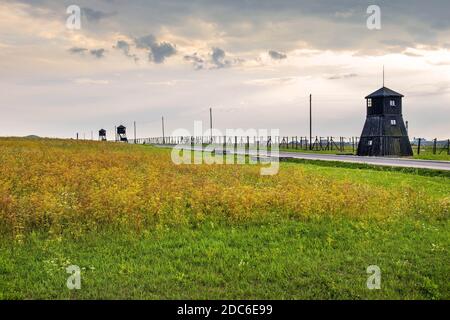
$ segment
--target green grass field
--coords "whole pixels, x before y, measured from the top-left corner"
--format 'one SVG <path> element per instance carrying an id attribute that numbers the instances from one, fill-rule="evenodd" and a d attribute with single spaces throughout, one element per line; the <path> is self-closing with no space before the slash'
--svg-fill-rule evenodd
<path id="1" fill-rule="evenodd" d="M 0 139 L 0 195 L 0 299 L 317 299 L 449 299 L 450 179 L 444 175 L 427 176 L 395 171 L 334 167 L 311 163 L 282 163 L 278 176 L 259 176 L 259 167 L 254 165 L 224 165 L 176 166 L 171 163 L 169 150 L 150 147 L 106 143 L 48 140 Z M 67 274 L 65 268 L 77 264 L 81 269 L 81 290 L 69 290 L 66 286 Z M 366 285 L 368 265 L 378 265 L 381 270 L 381 290 L 369 290 Z"/>

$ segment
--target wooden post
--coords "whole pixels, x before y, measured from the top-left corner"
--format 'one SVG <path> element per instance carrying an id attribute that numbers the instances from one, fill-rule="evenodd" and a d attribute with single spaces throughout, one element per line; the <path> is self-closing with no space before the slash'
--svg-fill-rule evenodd
<path id="1" fill-rule="evenodd" d="M 437 139 L 436 137 L 433 141 L 433 154 L 436 154 L 437 140 Z"/>
<path id="2" fill-rule="evenodd" d="M 165 128 L 164 121 L 164 117 L 162 117 L 162 132 L 163 138 L 162 136 L 163 140 L 162 143 L 165 144 Z"/>
<path id="3" fill-rule="evenodd" d="M 353 155 L 355 152 L 355 140 L 353 136 L 352 138 L 352 145 Z"/>
<path id="4" fill-rule="evenodd" d="M 134 123 L 134 144 L 137 144 L 137 140 L 135 139 L 137 139 L 136 134 L 136 121 L 134 121 L 133 125 Z"/>
<path id="5" fill-rule="evenodd" d="M 309 113 L 310 117 L 310 150 L 312 150 L 312 143 L 311 145 L 312 137 L 312 94 L 310 94 L 309 104 L 310 108 L 310 115 Z"/>
<path id="6" fill-rule="evenodd" d="M 212 112 L 212 108 L 210 108 L 210 138 L 211 140 L 210 142 L 212 145 L 213 141 L 213 127 Z"/>

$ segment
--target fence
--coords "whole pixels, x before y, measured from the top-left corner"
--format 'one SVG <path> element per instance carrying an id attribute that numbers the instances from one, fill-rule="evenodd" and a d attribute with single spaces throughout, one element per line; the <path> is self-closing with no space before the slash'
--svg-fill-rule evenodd
<path id="1" fill-rule="evenodd" d="M 419 155 L 425 153 L 430 153 L 434 155 L 439 154 L 445 154 L 450 155 L 450 139 L 444 140 L 439 140 L 436 138 L 430 141 L 423 138 L 417 138 L 412 142 L 412 146 L 415 152 Z"/>
<path id="2" fill-rule="evenodd" d="M 239 147 L 254 148 L 262 146 L 269 148 L 276 144 L 282 150 L 322 151 L 356 154 L 360 137 L 336 137 L 332 136 L 324 137 L 317 136 L 313 138 L 312 143 L 310 142 L 308 137 L 300 136 L 270 136 L 266 137 L 234 136 L 169 136 L 167 137 L 154 137 L 148 138 L 130 139 L 128 143 L 145 144 L 178 145 L 182 144 L 189 145 L 211 145 L 221 146 L 232 145 L 236 148 Z M 424 153 L 436 155 L 439 154 L 445 154 L 450 155 L 450 139 L 444 140 L 432 139 L 434 140 L 427 140 L 423 138 L 415 138 L 411 143 L 414 153 L 419 155 Z"/>
<path id="3" fill-rule="evenodd" d="M 235 148 L 243 146 L 248 148 L 264 146 L 269 148 L 276 144 L 280 149 L 292 150 L 317 151 L 330 151 L 356 153 L 359 137 L 322 137 L 316 136 L 311 142 L 307 137 L 297 136 L 270 136 L 266 137 L 234 136 L 171 136 L 167 137 L 157 137 L 134 139 L 129 140 L 130 143 L 145 144 L 182 145 L 180 144 L 191 145 L 222 145 L 220 146 L 233 145 Z"/>

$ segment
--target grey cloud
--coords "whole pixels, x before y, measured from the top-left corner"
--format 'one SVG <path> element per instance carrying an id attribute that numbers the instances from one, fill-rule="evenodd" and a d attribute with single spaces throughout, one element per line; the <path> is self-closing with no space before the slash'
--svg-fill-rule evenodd
<path id="1" fill-rule="evenodd" d="M 238 64 L 243 62 L 245 60 L 240 58 L 228 59 L 226 57 L 226 52 L 222 49 L 217 47 L 213 47 L 208 57 L 203 57 L 197 53 L 189 55 L 184 55 L 184 60 L 192 63 L 192 64 L 196 70 L 209 69 L 218 69 L 230 67 Z"/>
<path id="2" fill-rule="evenodd" d="M 115 46 L 112 47 L 123 52 L 124 55 L 130 58 L 134 59 L 135 63 L 136 62 L 140 59 L 134 54 L 130 54 L 130 50 L 131 46 L 130 45 L 127 41 L 123 40 L 118 40 Z"/>
<path id="3" fill-rule="evenodd" d="M 135 39 L 136 48 L 145 49 L 149 51 L 149 60 L 159 64 L 164 62 L 166 58 L 170 57 L 176 53 L 176 47 L 170 43 L 164 42 L 158 43 L 153 35 L 149 35 Z"/>
<path id="4" fill-rule="evenodd" d="M 94 49 L 90 50 L 90 54 L 94 56 L 99 59 L 104 57 L 105 49 L 101 48 L 99 49 Z"/>
<path id="5" fill-rule="evenodd" d="M 443 47 L 448 41 L 450 0 L 412 0 L 378 1 L 382 11 L 382 29 L 378 31 L 371 31 L 366 28 L 367 7 L 374 2 L 367 0 L 318 0 L 314 1 L 304 0 L 254 0 L 240 1 L 236 0 L 220 1 L 192 0 L 188 2 L 181 0 L 166 1 L 158 0 L 151 1 L 137 0 L 131 5 L 126 1 L 98 0 L 89 2 L 98 9 L 85 8 L 86 18 L 96 22 L 113 14 L 105 13 L 111 11 L 120 12 L 112 20 L 122 34 L 135 34 L 145 27 L 157 30 L 163 25 L 173 31 L 178 36 L 186 39 L 203 40 L 208 30 L 196 25 L 192 25 L 192 21 L 211 23 L 220 32 L 226 35 L 226 47 L 234 52 L 264 50 L 269 46 L 275 48 L 280 47 L 288 51 L 304 47 L 331 50 L 352 50 L 374 55 L 392 52 L 403 52 L 406 43 L 394 45 L 391 40 L 383 41 L 396 35 L 400 38 L 410 40 L 407 46 L 414 48 L 425 45 Z M 61 12 L 60 0 L 15 0 L 51 9 L 55 12 Z M 99 26 L 89 31 L 98 34 L 110 32 L 110 27 Z"/>
<path id="6" fill-rule="evenodd" d="M 358 75 L 354 73 L 350 73 L 348 74 L 339 74 L 333 75 L 327 78 L 327 79 L 331 80 L 342 79 L 353 78 L 358 76 Z"/>
<path id="7" fill-rule="evenodd" d="M 271 49 L 268 53 L 271 58 L 275 60 L 281 60 L 287 58 L 287 55 L 283 53 L 272 50 Z"/>
<path id="8" fill-rule="evenodd" d="M 196 53 L 195 53 L 191 55 L 186 55 L 184 56 L 184 60 L 192 63 L 195 69 L 198 70 L 204 69 L 206 61 Z"/>
<path id="9" fill-rule="evenodd" d="M 223 68 L 228 67 L 232 64 L 231 63 L 230 61 L 225 59 L 226 54 L 224 50 L 220 48 L 214 47 L 216 48 L 212 48 L 211 59 L 212 64 L 214 65 L 214 68 Z"/>
<path id="10" fill-rule="evenodd" d="M 94 49 L 88 50 L 87 48 L 77 47 L 73 47 L 67 50 L 73 54 L 78 54 L 82 55 L 87 52 L 89 51 L 89 53 L 97 58 L 103 58 L 106 51 L 106 50 L 102 48 L 98 49 Z"/>
<path id="11" fill-rule="evenodd" d="M 68 50 L 68 51 L 73 54 L 81 54 L 85 53 L 88 49 L 79 47 L 73 47 Z"/>
<path id="12" fill-rule="evenodd" d="M 152 58 L 155 63 L 163 63 L 165 59 L 166 58 L 171 56 L 175 54 L 176 53 L 176 49 L 173 45 L 169 43 L 163 42 L 164 43 L 156 44 L 154 45 L 151 50 L 151 54 Z"/>
<path id="13" fill-rule="evenodd" d="M 106 13 L 102 11 L 97 10 L 86 7 L 82 8 L 82 15 L 90 22 L 97 22 L 105 18 L 113 16 L 117 13 L 113 12 L 115 13 Z"/>
<path id="14" fill-rule="evenodd" d="M 127 56 L 129 53 L 130 47 L 129 43 L 123 40 L 118 40 L 116 46 L 114 47 L 120 50 L 122 50 Z"/>
<path id="15" fill-rule="evenodd" d="M 421 54 L 416 53 L 412 52 L 405 51 L 401 54 L 412 57 L 423 57 L 423 55 Z"/>

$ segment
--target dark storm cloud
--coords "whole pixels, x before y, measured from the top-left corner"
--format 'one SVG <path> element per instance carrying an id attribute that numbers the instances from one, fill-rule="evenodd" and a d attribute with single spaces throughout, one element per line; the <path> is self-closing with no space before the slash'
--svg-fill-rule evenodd
<path id="1" fill-rule="evenodd" d="M 287 58 L 287 55 L 283 53 L 272 50 L 271 49 L 268 53 L 271 58 L 275 60 L 281 60 Z"/>
<path id="2" fill-rule="evenodd" d="M 158 64 L 163 63 L 165 59 L 176 54 L 176 50 L 175 45 L 167 42 L 162 42 L 158 43 L 153 35 L 148 35 L 135 39 L 136 47 L 140 49 L 144 49 L 148 50 L 149 60 L 154 62 Z"/>

